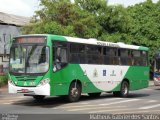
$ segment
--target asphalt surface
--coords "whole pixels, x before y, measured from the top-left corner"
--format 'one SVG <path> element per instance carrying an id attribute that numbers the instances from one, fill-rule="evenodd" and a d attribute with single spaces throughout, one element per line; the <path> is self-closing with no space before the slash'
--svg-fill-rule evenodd
<path id="1" fill-rule="evenodd" d="M 157 116 L 152 116 L 154 120 L 155 119 L 160 119 L 160 86 L 154 86 L 152 82 L 149 87 L 144 89 L 135 91 L 131 91 L 129 97 L 127 98 L 123 98 L 113 97 L 112 93 L 103 93 L 100 97 L 96 98 L 92 98 L 87 95 L 83 94 L 79 102 L 72 103 L 68 103 L 65 99 L 64 97 L 46 97 L 43 101 L 39 102 L 35 101 L 32 97 L 26 96 L 19 94 L 16 95 L 7 93 L 7 88 L 1 88 L 0 91 L 0 112 L 1 114 L 0 119 L 2 118 L 4 120 L 4 118 L 13 117 L 12 119 L 18 117 L 17 119 L 23 120 L 33 119 L 38 118 L 39 120 L 43 119 L 54 120 L 59 119 L 57 120 L 64 119 L 75 119 L 73 120 L 89 119 L 104 118 L 111 119 L 115 118 L 116 120 L 115 116 L 107 116 L 110 115 L 115 115 L 122 114 L 126 115 L 130 114 L 137 115 L 155 115 Z M 150 117 L 142 116 L 136 116 L 140 119 L 147 119 Z M 97 115 L 101 114 L 100 115 L 102 116 L 95 116 Z"/>

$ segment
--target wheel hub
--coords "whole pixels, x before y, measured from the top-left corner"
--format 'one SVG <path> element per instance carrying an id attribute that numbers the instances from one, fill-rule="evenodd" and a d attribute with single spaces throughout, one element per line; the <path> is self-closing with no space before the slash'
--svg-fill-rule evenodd
<path id="1" fill-rule="evenodd" d="M 128 91 L 127 86 L 128 85 L 124 85 L 123 88 L 123 93 L 126 94 L 127 94 Z"/>
<path id="2" fill-rule="evenodd" d="M 71 94 L 73 97 L 77 97 L 78 93 L 78 89 L 77 88 L 73 88 L 72 87 Z"/>

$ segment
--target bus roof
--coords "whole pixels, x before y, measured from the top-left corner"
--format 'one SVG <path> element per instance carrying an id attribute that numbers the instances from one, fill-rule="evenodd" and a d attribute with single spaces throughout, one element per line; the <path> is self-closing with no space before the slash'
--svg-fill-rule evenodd
<path id="1" fill-rule="evenodd" d="M 142 46 L 131 45 L 120 42 L 116 43 L 103 41 L 97 40 L 92 38 L 88 39 L 77 38 L 64 36 L 67 40 L 67 41 L 72 42 L 83 43 L 87 44 L 91 44 L 105 46 L 116 47 L 130 49 L 142 50 L 147 51 L 149 50 L 149 48 Z"/>
<path id="2" fill-rule="evenodd" d="M 30 34 L 26 35 L 22 35 L 17 37 L 22 37 L 37 36 L 41 36 L 52 37 L 50 38 L 54 40 L 65 41 L 72 42 L 81 43 L 88 44 L 97 45 L 104 46 L 117 47 L 121 48 L 132 49 L 141 50 L 148 51 L 149 49 L 148 47 L 133 45 L 126 44 L 121 42 L 116 43 L 103 41 L 98 40 L 94 38 L 85 39 L 83 38 L 70 37 L 66 36 L 59 35 L 47 34 Z"/>

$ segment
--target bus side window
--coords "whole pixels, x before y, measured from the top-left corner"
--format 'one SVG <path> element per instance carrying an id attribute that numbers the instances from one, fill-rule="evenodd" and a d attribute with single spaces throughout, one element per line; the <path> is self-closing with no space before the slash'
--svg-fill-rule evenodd
<path id="1" fill-rule="evenodd" d="M 108 65 L 110 63 L 109 56 L 109 48 L 108 47 L 104 47 L 103 50 L 104 63 L 104 64 Z"/>
<path id="2" fill-rule="evenodd" d="M 145 51 L 141 51 L 141 55 L 142 63 L 140 63 L 144 66 L 147 66 L 148 65 L 147 56 L 147 52 Z"/>
<path id="3" fill-rule="evenodd" d="M 117 48 L 110 48 L 109 52 L 110 60 L 110 64 L 117 65 L 119 64 L 119 62 L 117 54 Z"/>
<path id="4" fill-rule="evenodd" d="M 133 61 L 134 59 L 133 65 L 140 66 L 141 65 L 140 62 L 140 54 L 141 56 L 140 51 L 136 50 L 133 50 Z"/>
<path id="5" fill-rule="evenodd" d="M 102 51 L 102 47 L 93 45 L 86 45 L 86 63 L 89 64 L 102 64 L 103 62 L 101 55 Z"/>
<path id="6" fill-rule="evenodd" d="M 69 59 L 70 57 L 69 61 L 70 63 L 79 64 L 84 64 L 85 62 L 85 45 L 77 43 L 70 43 L 70 52 Z"/>
<path id="7" fill-rule="evenodd" d="M 112 65 L 116 65 L 119 64 L 118 59 L 117 52 L 117 48 L 108 47 L 104 47 L 103 50 L 104 60 L 104 64 Z"/>
<path id="8" fill-rule="evenodd" d="M 120 53 L 119 57 L 120 55 L 120 64 L 123 65 L 130 65 L 131 64 L 130 61 L 130 53 L 128 49 L 120 49 L 119 55 Z"/>
<path id="9" fill-rule="evenodd" d="M 67 49 L 65 48 L 61 48 L 59 46 L 56 50 L 56 62 L 67 63 Z"/>
<path id="10" fill-rule="evenodd" d="M 132 50 L 128 50 L 128 65 L 134 65 L 132 63 L 133 57 Z"/>
<path id="11" fill-rule="evenodd" d="M 56 71 L 63 68 L 67 65 L 68 61 L 67 52 L 68 54 L 67 49 L 67 44 L 59 42 L 60 43 L 55 43 L 55 46 L 53 48 L 53 60 L 54 66 L 53 67 L 53 71 Z"/>

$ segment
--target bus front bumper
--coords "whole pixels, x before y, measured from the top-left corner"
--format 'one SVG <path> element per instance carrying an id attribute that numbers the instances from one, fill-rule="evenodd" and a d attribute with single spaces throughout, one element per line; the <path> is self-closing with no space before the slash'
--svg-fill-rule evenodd
<path id="1" fill-rule="evenodd" d="M 50 95 L 50 85 L 48 83 L 42 86 L 32 87 L 22 87 L 16 86 L 8 82 L 8 92 L 11 93 L 19 93 L 33 95 Z"/>

